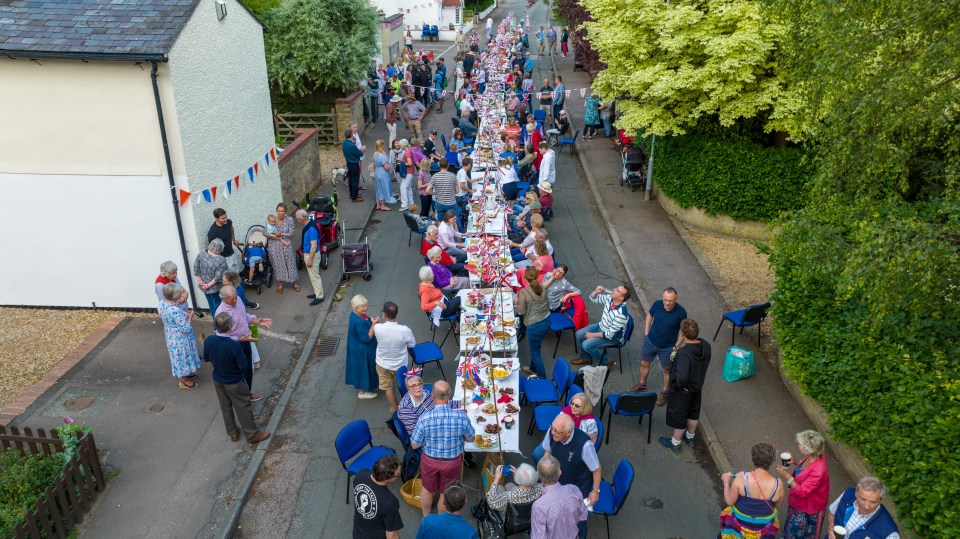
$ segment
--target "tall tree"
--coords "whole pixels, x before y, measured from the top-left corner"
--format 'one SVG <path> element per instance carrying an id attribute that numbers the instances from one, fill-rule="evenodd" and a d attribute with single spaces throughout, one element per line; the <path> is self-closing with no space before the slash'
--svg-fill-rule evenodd
<path id="1" fill-rule="evenodd" d="M 267 30 L 264 35 L 269 80 L 284 93 L 300 96 L 315 90 L 331 89 L 346 92 L 357 88 L 360 81 L 364 79 L 378 42 L 378 26 L 381 16 L 367 0 L 283 0 L 280 6 L 262 13 Z"/>
<path id="2" fill-rule="evenodd" d="M 763 116 L 767 131 L 782 130 L 799 139 L 806 128 L 797 118 L 802 102 L 796 92 L 790 89 L 775 60 L 780 37 L 785 31 L 784 25 L 757 0 L 675 0 L 669 3 L 662 0 L 583 0 L 594 21 L 585 23 L 589 40 L 607 66 L 595 79 L 593 87 L 608 99 L 618 98 L 618 127 L 662 135 L 684 133 L 704 116 L 716 115 L 723 126 L 728 126 L 740 119 Z"/>

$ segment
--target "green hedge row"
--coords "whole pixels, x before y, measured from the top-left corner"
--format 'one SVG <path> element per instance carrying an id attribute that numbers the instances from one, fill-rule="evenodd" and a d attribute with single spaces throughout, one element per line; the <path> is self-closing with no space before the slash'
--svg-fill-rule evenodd
<path id="1" fill-rule="evenodd" d="M 48 487 L 52 486 L 63 467 L 63 459 L 60 454 L 46 455 L 37 455 L 30 457 L 23 457 L 17 450 L 0 451 L 0 537 L 13 537 L 15 525 L 23 522 L 27 510 L 33 508 L 36 501 Z"/>
<path id="2" fill-rule="evenodd" d="M 771 148 L 743 139 L 728 139 L 696 134 L 687 136 L 656 138 L 654 161 L 654 180 L 660 190 L 682 207 L 698 207 L 711 214 L 724 214 L 739 220 L 771 221 L 785 211 L 796 210 L 804 206 L 812 167 L 804 162 L 804 151 L 797 148 Z"/>

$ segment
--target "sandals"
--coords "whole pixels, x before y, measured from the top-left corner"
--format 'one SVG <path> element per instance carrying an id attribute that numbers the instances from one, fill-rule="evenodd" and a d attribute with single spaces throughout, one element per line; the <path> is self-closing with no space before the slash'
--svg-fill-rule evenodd
<path id="1" fill-rule="evenodd" d="M 292 283 L 294 284 L 292 285 L 295 292 L 299 293 L 301 291 L 301 287 L 296 283 Z"/>
<path id="2" fill-rule="evenodd" d="M 279 294 L 283 294 L 283 288 L 282 284 L 277 287 L 277 293 Z"/>
<path id="3" fill-rule="evenodd" d="M 179 388 L 182 389 L 194 389 L 198 387 L 198 383 L 194 382 L 186 383 L 181 380 L 180 382 L 179 380 Z"/>

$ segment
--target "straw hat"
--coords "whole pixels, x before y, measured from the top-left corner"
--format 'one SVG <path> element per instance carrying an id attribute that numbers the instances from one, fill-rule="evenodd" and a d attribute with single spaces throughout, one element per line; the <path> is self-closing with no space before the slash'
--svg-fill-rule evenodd
<path id="1" fill-rule="evenodd" d="M 398 95 L 394 95 L 390 101 L 390 102 L 395 103 L 401 102 L 402 100 L 402 98 Z"/>
<path id="2" fill-rule="evenodd" d="M 552 195 L 552 187 L 549 183 L 545 182 L 542 182 L 537 185 L 538 190 L 543 191 L 541 192 L 551 193 Z"/>

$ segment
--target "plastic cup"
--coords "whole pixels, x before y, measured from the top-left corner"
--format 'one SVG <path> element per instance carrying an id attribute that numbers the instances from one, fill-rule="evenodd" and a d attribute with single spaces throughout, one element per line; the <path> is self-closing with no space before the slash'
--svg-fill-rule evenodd
<path id="1" fill-rule="evenodd" d="M 780 454 L 781 462 L 781 463 L 783 467 L 787 467 L 789 466 L 792 459 L 792 455 L 788 452 L 784 452 Z"/>
<path id="2" fill-rule="evenodd" d="M 847 536 L 847 532 L 845 528 L 842 526 L 834 526 L 833 531 L 834 531 L 834 535 L 836 539 L 843 539 Z"/>

